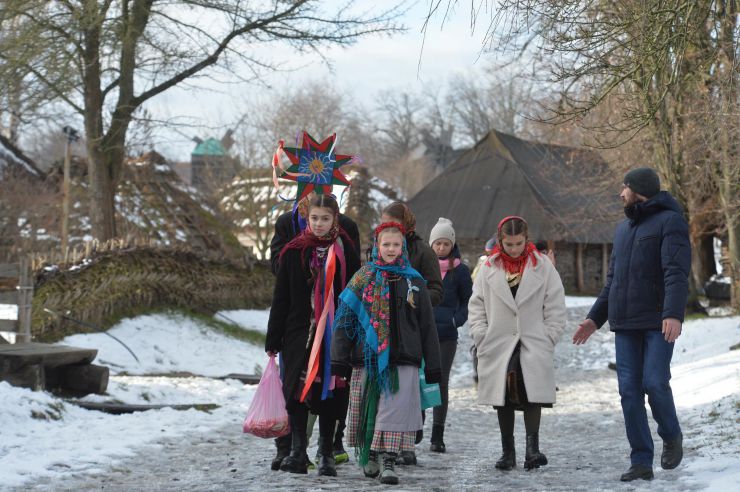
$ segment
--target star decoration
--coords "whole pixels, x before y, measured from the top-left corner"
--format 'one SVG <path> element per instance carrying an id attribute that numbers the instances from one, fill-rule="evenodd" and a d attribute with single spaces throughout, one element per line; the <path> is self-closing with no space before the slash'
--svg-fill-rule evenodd
<path id="1" fill-rule="evenodd" d="M 298 187 L 296 200 L 300 200 L 313 191 L 319 194 L 330 194 L 334 184 L 349 186 L 350 182 L 339 169 L 343 166 L 353 161 L 355 157 L 351 155 L 342 155 L 334 153 L 334 147 L 336 140 L 336 133 L 319 143 L 304 130 L 300 148 L 283 147 L 285 141 L 281 140 L 278 149 L 273 157 L 273 165 L 276 177 L 297 181 Z M 292 164 L 287 168 L 283 168 L 280 162 L 280 155 L 285 155 Z"/>

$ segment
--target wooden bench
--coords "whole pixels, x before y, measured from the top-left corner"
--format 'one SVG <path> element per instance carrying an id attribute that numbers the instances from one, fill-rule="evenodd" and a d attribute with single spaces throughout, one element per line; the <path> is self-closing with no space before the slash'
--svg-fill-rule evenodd
<path id="1" fill-rule="evenodd" d="M 108 384 L 109 372 L 108 367 L 91 364 L 97 354 L 97 350 L 39 343 L 0 344 L 0 379 L 14 385 L 37 390 L 45 390 L 62 389 L 76 394 L 105 393 Z"/>

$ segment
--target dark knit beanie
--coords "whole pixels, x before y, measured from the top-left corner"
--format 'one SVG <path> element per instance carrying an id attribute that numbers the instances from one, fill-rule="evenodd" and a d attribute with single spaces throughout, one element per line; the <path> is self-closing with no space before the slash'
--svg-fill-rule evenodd
<path id="1" fill-rule="evenodd" d="M 660 180 L 658 175 L 654 169 L 645 167 L 631 169 L 624 177 L 624 184 L 634 192 L 647 198 L 651 198 L 660 192 Z"/>

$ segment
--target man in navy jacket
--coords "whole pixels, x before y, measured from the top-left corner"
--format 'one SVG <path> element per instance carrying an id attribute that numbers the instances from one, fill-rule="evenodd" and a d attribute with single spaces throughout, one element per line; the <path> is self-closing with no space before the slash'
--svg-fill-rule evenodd
<path id="1" fill-rule="evenodd" d="M 631 468 L 620 477 L 622 481 L 653 478 L 653 442 L 643 399 L 646 394 L 663 443 L 661 465 L 665 470 L 677 467 L 682 458 L 682 434 L 677 417 L 670 384 L 670 363 L 675 341 L 680 335 L 688 293 L 688 278 L 691 261 L 691 251 L 687 224 L 680 206 L 668 192 L 660 190 L 660 181 L 656 172 L 649 168 L 636 168 L 626 174 L 621 194 L 627 219 L 617 226 L 606 283 L 585 321 L 580 324 L 573 337 L 575 345 L 583 344 L 607 319 L 615 337 L 618 383 L 627 436 L 631 449 Z"/>

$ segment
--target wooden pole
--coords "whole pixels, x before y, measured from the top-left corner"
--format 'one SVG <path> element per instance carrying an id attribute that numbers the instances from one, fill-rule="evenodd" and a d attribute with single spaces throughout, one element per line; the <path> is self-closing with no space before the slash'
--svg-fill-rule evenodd
<path id="1" fill-rule="evenodd" d="M 577 292 L 584 292 L 584 283 L 583 260 L 583 245 L 580 243 L 576 243 L 576 270 Z"/>
<path id="2" fill-rule="evenodd" d="M 25 255 L 20 258 L 19 273 L 19 283 L 18 322 L 19 326 L 18 343 L 29 343 L 31 340 L 31 306 L 33 294 L 33 279 L 30 266 L 29 258 Z"/>
<path id="3" fill-rule="evenodd" d="M 605 284 L 608 274 L 609 265 L 609 261 L 608 244 L 603 242 L 602 247 L 602 284 Z"/>
<path id="4" fill-rule="evenodd" d="M 66 146 L 63 170 L 63 191 L 62 214 L 61 248 L 62 252 L 66 251 L 68 246 L 69 226 L 70 190 L 70 180 L 71 142 L 69 136 L 66 141 Z"/>

